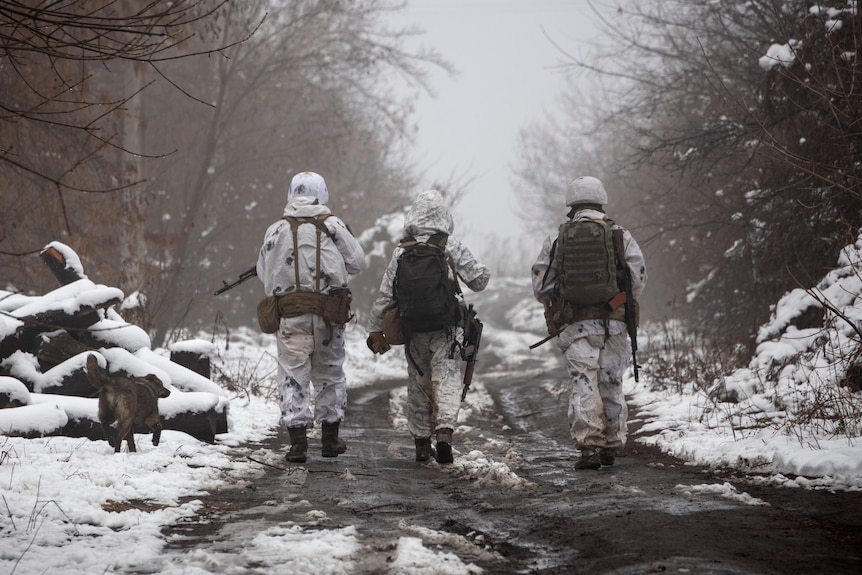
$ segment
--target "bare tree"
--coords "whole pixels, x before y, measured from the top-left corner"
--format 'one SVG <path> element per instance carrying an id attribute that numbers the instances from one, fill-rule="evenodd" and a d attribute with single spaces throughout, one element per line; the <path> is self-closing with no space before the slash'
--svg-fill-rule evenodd
<path id="1" fill-rule="evenodd" d="M 751 344 L 756 328 L 768 317 L 769 305 L 794 284 L 793 277 L 821 277 L 823 263 L 833 261 L 841 247 L 852 241 L 862 219 L 860 188 L 858 120 L 860 116 L 858 49 L 862 38 L 856 1 L 822 12 L 810 9 L 808 1 L 695 1 L 630 2 L 620 7 L 591 3 L 605 19 L 609 42 L 597 57 L 567 54 L 570 66 L 619 79 L 619 88 L 597 122 L 616 135 L 614 147 L 601 144 L 602 154 L 613 154 L 630 188 L 642 187 L 629 197 L 648 238 L 656 238 L 659 266 L 652 266 L 653 284 L 671 278 L 695 326 L 713 334 L 730 334 L 734 340 Z"/>
<path id="2" fill-rule="evenodd" d="M 122 148 L 122 141 L 102 125 L 105 119 L 126 107 L 143 86 L 129 82 L 130 92 L 117 95 L 114 91 L 94 90 L 91 84 L 98 71 L 94 67 L 106 66 L 113 62 L 128 62 L 145 64 L 157 70 L 159 63 L 192 55 L 179 50 L 193 35 L 191 29 L 214 17 L 227 0 L 186 0 L 145 3 L 115 0 L 107 3 L 82 0 L 46 3 L 7 1 L 0 3 L 0 49 L 4 78 L 10 78 L 16 90 L 14 99 L 0 101 L 1 121 L 7 124 L 31 123 L 50 126 L 57 125 L 82 132 L 105 145 Z M 54 177 L 31 163 L 29 158 L 16 154 L 13 146 L 4 143 L 0 149 L 0 161 L 26 173 L 46 179 L 59 188 L 86 190 L 72 182 Z M 140 154 L 142 150 L 125 150 Z M 74 165 L 66 173 L 74 171 Z"/>
<path id="3" fill-rule="evenodd" d="M 369 1 L 344 3 L 327 0 L 303 0 L 280 5 L 260 0 L 229 6 L 219 32 L 243 29 L 266 13 L 268 18 L 249 41 L 222 52 L 225 57 L 209 59 L 204 66 L 181 60 L 170 66 L 171 75 L 183 78 L 185 87 L 215 104 L 206 110 L 181 100 L 147 114 L 152 138 L 161 147 L 178 146 L 180 150 L 167 159 L 149 163 L 153 199 L 148 227 L 152 244 L 163 248 L 152 259 L 151 281 L 147 284 L 157 341 L 174 328 L 212 319 L 214 306 L 243 324 L 254 319 L 254 284 L 213 301 L 212 292 L 223 279 L 253 266 L 264 229 L 282 214 L 289 180 L 297 171 L 314 170 L 324 175 L 332 192 L 330 206 L 357 232 L 372 224 L 378 215 L 405 201 L 416 177 L 406 158 L 406 146 L 412 137 L 409 101 L 389 92 L 395 74 L 424 90 L 426 65 L 448 67 L 434 52 L 405 53 L 400 44 L 412 30 L 386 30 L 383 16 L 402 5 Z M 149 92 L 157 98 L 167 86 Z"/>
<path id="4" fill-rule="evenodd" d="M 424 70 L 429 64 L 449 68 L 434 52 L 407 53 L 400 47 L 403 38 L 417 30 L 389 30 L 381 23 L 387 11 L 400 9 L 404 2 L 322 0 L 153 3 L 140 12 L 122 12 L 123 3 L 92 3 L 80 0 L 63 4 L 63 10 L 77 10 L 67 19 L 83 23 L 88 6 L 98 17 L 94 27 L 110 22 L 133 31 L 129 36 L 113 35 L 102 58 L 61 59 L 57 49 L 48 55 L 17 53 L 19 64 L 25 55 L 32 78 L 0 74 L 3 93 L 28 97 L 3 103 L 16 114 L 0 117 L 14 126 L 3 141 L 1 154 L 21 164 L 0 173 L 0 181 L 14 192 L 3 196 L 0 215 L 8 224 L 0 249 L 12 255 L 33 252 L 51 240 L 70 241 L 107 283 L 147 294 L 148 310 L 136 323 L 151 328 L 157 342 L 173 329 L 197 325 L 223 311 L 251 324 L 255 298 L 231 297 L 227 309 L 217 311 L 211 292 L 222 279 L 252 266 L 263 229 L 282 213 L 288 179 L 298 170 L 316 170 L 325 175 L 332 192 L 332 204 L 355 230 L 371 224 L 379 213 L 404 202 L 416 179 L 404 153 L 411 137 L 409 94 L 399 100 L 389 89 L 395 74 L 426 90 Z M 36 281 L 27 274 L 8 273 L 7 280 L 28 288 Z M 98 47 L 98 36 L 77 36 L 79 44 Z M 72 90 L 77 106 L 57 95 Z M 116 46 L 125 37 L 132 44 L 126 52 Z M 150 28 L 137 23 L 158 15 Z"/>
<path id="5" fill-rule="evenodd" d="M 118 252 L 105 246 L 117 246 L 121 262 L 112 266 L 123 271 L 117 283 L 127 290 L 140 284 L 146 245 L 142 240 L 144 226 L 141 161 L 145 154 L 141 110 L 144 68 L 160 76 L 160 66 L 173 60 L 214 52 L 217 48 L 203 48 L 196 54 L 185 48 L 191 39 L 206 32 L 205 25 L 216 18 L 228 0 L 184 0 L 169 2 L 67 0 L 60 2 L 0 2 L 0 127 L 0 183 L 4 190 L 0 204 L 4 233 L 0 238 L 0 267 L 11 284 L 38 288 L 38 275 L 21 266 L 17 258 L 38 251 L 50 240 L 75 241 L 84 254 L 110 261 Z M 107 214 L 122 217 L 105 222 Z"/>

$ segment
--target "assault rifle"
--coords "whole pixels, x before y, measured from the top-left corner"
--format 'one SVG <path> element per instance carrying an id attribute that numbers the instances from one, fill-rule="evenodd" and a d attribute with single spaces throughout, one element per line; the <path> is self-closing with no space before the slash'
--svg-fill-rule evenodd
<path id="1" fill-rule="evenodd" d="M 214 292 L 215 296 L 219 295 L 227 291 L 252 278 L 257 276 L 256 266 L 246 271 L 241 273 L 238 280 L 234 282 L 229 284 L 223 280 L 223 286 Z"/>
<path id="2" fill-rule="evenodd" d="M 614 230 L 613 237 L 617 259 L 617 266 L 619 271 L 622 275 L 625 296 L 624 301 L 625 308 L 624 315 L 628 334 L 631 342 L 633 369 L 635 381 L 639 381 L 639 366 L 637 362 L 637 330 L 636 303 L 632 294 L 632 279 L 631 270 L 625 262 L 625 254 L 622 230 Z"/>
<path id="3" fill-rule="evenodd" d="M 463 326 L 464 334 L 461 349 L 461 357 L 467 364 L 464 375 L 461 402 L 465 399 L 471 383 L 477 357 L 482 334 L 483 326 L 474 309 L 473 304 L 469 304 L 465 314 Z"/>

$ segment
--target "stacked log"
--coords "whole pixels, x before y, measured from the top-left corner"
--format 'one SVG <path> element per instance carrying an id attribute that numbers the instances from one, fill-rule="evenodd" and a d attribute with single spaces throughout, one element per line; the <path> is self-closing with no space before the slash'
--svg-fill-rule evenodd
<path id="1" fill-rule="evenodd" d="M 98 353 L 104 357 L 111 377 L 155 375 L 172 393 L 158 402 L 164 429 L 180 431 L 212 444 L 216 434 L 228 432 L 228 401 L 226 392 L 210 380 L 209 358 L 198 345 L 178 346 L 168 357 L 153 350 L 146 331 L 125 321 L 113 307 L 123 301 L 122 290 L 95 284 L 85 275 L 77 254 L 65 244 L 51 242 L 39 255 L 61 285 L 58 289 L 38 297 L 0 291 L 0 434 L 25 436 L 64 435 L 100 440 L 105 439 L 97 416 L 99 390 L 86 374 L 87 355 Z M 149 429 L 136 429 L 135 433 L 149 433 Z"/>

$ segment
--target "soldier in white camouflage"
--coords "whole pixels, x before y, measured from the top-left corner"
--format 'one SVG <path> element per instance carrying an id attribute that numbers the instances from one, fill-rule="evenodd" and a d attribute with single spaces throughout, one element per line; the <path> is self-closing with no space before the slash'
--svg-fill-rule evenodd
<path id="1" fill-rule="evenodd" d="M 571 385 L 568 413 L 571 436 L 581 453 L 575 469 L 597 469 L 614 464 L 616 453 L 625 446 L 627 431 L 627 410 L 623 388 L 623 375 L 632 358 L 631 347 L 622 312 L 608 313 L 604 304 L 593 306 L 572 306 L 558 300 L 560 274 L 554 254 L 558 238 L 556 233 L 547 237 L 532 269 L 532 284 L 535 298 L 546 306 L 546 317 L 551 309 L 557 310 L 554 317 L 566 317 L 550 329 L 558 333 L 557 345 L 566 358 Z M 586 176 L 572 180 L 567 195 L 568 221 L 589 220 L 608 220 L 604 207 L 609 201 L 603 184 L 598 178 Z M 623 258 L 631 273 L 631 292 L 636 302 L 644 288 L 647 276 L 643 253 L 629 231 L 613 226 L 622 232 Z M 559 313 L 564 306 L 566 313 Z"/>
<path id="2" fill-rule="evenodd" d="M 461 403 L 461 359 L 458 353 L 452 354 L 453 342 L 463 339 L 463 329 L 458 325 L 446 329 L 411 334 L 405 345 L 408 368 L 408 389 L 407 410 L 408 428 L 415 441 L 416 461 L 427 461 L 433 456 L 439 464 L 453 463 L 452 438 Z M 426 242 L 436 234 L 448 235 L 445 249 L 461 281 L 470 289 L 477 292 L 486 288 L 491 274 L 457 238 L 450 236 L 454 229 L 454 221 L 441 194 L 435 190 L 428 190 L 419 194 L 405 218 L 404 233 L 419 242 Z M 397 246 L 382 279 L 378 295 L 372 307 L 367 324 L 369 347 L 376 353 L 384 353 L 391 348 L 383 333 L 383 313 L 393 305 L 393 284 L 403 248 Z M 432 437 L 436 438 L 436 450 L 432 448 Z M 454 280 L 451 269 L 447 268 L 450 279 Z"/>
<path id="3" fill-rule="evenodd" d="M 288 297 L 299 292 L 328 294 L 347 288 L 349 277 L 360 272 L 364 264 L 364 251 L 342 220 L 332 214 L 326 204 L 330 196 L 324 179 L 315 172 L 302 172 L 292 177 L 282 218 L 267 229 L 255 268 L 268 296 Z M 281 425 L 288 429 L 292 445 L 285 457 L 288 462 L 304 463 L 307 456 L 307 429 L 316 423 L 321 426 L 321 456 L 335 457 L 346 450 L 346 444 L 339 436 L 339 428 L 344 416 L 347 399 L 346 380 L 343 365 L 345 358 L 344 325 L 333 325 L 316 313 L 303 313 L 292 317 L 280 317 L 277 334 L 277 378 L 280 395 Z M 297 226 L 295 246 L 291 225 L 286 218 L 297 218 L 304 222 Z M 326 233 L 309 221 L 320 217 Z"/>

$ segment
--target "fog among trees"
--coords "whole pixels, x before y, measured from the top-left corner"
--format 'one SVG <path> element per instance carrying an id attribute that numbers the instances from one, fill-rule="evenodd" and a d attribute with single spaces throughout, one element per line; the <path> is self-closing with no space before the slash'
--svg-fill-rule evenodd
<path id="1" fill-rule="evenodd" d="M 810 286 L 836 263 L 841 247 L 854 242 L 862 219 L 862 148 L 859 54 L 862 31 L 858 2 L 842 0 L 821 4 L 798 0 L 691 0 L 612 2 L 589 2 L 604 23 L 604 39 L 589 52 L 576 52 L 560 38 L 561 68 L 572 75 L 571 89 L 562 95 L 559 110 L 523 130 L 520 145 L 523 152 L 517 178 L 532 193 L 537 218 L 558 219 L 566 181 L 587 173 L 604 179 L 610 195 L 609 215 L 634 232 L 647 253 L 650 279 L 642 311 L 648 319 L 676 318 L 728 349 L 751 351 L 757 328 L 769 317 L 770 307 L 788 289 Z"/>
<path id="2" fill-rule="evenodd" d="M 409 155 L 415 123 L 409 90 L 424 90 L 428 70 L 449 67 L 436 53 L 406 53 L 402 41 L 420 30 L 388 29 L 386 16 L 401 5 L 399 1 L 272 0 L 190 0 L 148 3 L 69 0 L 59 3 L 1 2 L 0 13 L 0 268 L 8 290 L 42 294 L 56 285 L 36 254 L 51 240 L 69 243 L 85 260 L 92 279 L 145 297 L 146 305 L 123 312 L 150 331 L 156 345 L 183 329 L 211 329 L 252 321 L 259 288 L 253 281 L 214 300 L 213 290 L 254 265 L 263 230 L 282 213 L 288 179 L 300 169 L 323 173 L 331 190 L 331 207 L 358 235 L 407 203 L 421 176 Z M 862 31 L 857 0 L 818 5 L 802 0 L 656 0 L 623 2 L 594 0 L 587 3 L 603 21 L 603 40 L 582 52 L 562 38 L 548 38 L 560 49 L 560 71 L 572 77 L 556 108 L 521 131 L 521 162 L 512 176 L 534 210 L 526 215 L 544 229 L 562 218 L 566 182 L 583 173 L 602 177 L 611 197 L 610 216 L 633 231 L 647 253 L 651 278 L 642 309 L 645 319 L 677 318 L 731 349 L 747 349 L 780 294 L 823 276 L 861 224 L 859 50 Z M 523 260 L 524 242 L 503 238 L 490 249 L 494 267 L 513 274 L 524 265 L 504 265 L 507 253 Z M 372 269 L 356 282 L 358 310 L 380 276 Z M 395 80 L 411 89 L 392 90 Z"/>
<path id="3" fill-rule="evenodd" d="M 315 0 L 285 2 L 202 0 L 147 4 L 72 0 L 54 4 L 6 2 L 0 8 L 0 106 L 0 166 L 1 206 L 0 267 L 8 288 L 39 293 L 55 286 L 49 273 L 40 267 L 36 254 L 52 239 L 68 243 L 86 260 L 93 279 L 146 297 L 146 306 L 127 311 L 160 342 L 175 329 L 209 327 L 224 321 L 246 323 L 253 317 L 259 287 L 251 284 L 213 300 L 213 289 L 254 265 L 264 229 L 281 215 L 290 176 L 307 169 L 323 173 L 331 191 L 331 207 L 358 234 L 384 212 L 405 204 L 418 176 L 407 155 L 413 129 L 409 99 L 399 100 L 389 90 L 395 79 L 421 91 L 429 67 L 449 68 L 435 53 L 405 53 L 400 44 L 416 30 L 387 30 L 383 17 L 400 2 Z M 229 318 L 219 317 L 216 309 L 228 309 Z"/>

